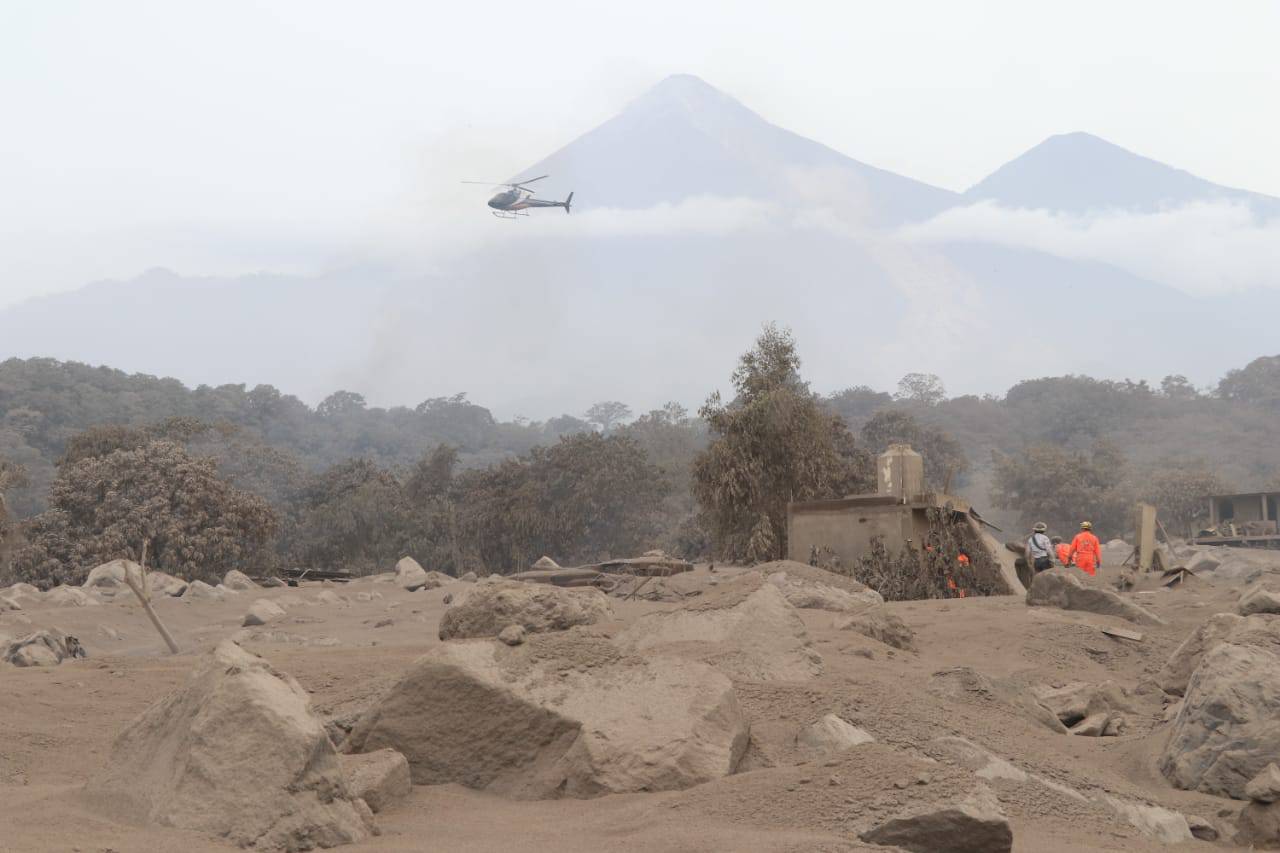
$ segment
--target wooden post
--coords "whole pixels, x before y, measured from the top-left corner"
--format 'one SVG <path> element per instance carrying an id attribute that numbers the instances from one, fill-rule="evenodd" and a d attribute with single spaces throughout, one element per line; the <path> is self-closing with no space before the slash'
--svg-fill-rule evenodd
<path id="1" fill-rule="evenodd" d="M 147 547 L 148 543 L 144 540 L 140 565 L 141 585 L 132 578 L 127 566 L 125 568 L 125 581 L 138 599 L 150 620 L 168 647 L 172 654 L 179 654 L 179 648 L 172 636 L 152 608 L 147 587 L 147 571 L 145 564 Z"/>

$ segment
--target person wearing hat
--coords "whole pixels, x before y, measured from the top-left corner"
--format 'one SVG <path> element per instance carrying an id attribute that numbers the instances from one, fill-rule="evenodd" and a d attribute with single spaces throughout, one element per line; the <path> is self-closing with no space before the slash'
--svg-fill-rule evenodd
<path id="1" fill-rule="evenodd" d="M 1034 524 L 1033 533 L 1027 542 L 1027 558 L 1037 573 L 1053 568 L 1053 547 L 1047 533 L 1047 525 L 1042 522 Z"/>
<path id="2" fill-rule="evenodd" d="M 1068 560 L 1073 560 L 1075 565 L 1090 576 L 1096 575 L 1096 568 L 1101 567 L 1101 545 L 1099 539 L 1092 532 L 1092 524 L 1088 521 L 1083 521 L 1080 526 L 1080 531 L 1073 539 L 1068 556 Z"/>

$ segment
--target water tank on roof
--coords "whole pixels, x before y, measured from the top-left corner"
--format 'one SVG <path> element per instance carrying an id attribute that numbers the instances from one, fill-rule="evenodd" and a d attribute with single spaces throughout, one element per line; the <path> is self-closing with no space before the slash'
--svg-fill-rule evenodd
<path id="1" fill-rule="evenodd" d="M 907 502 L 924 492 L 923 457 L 906 444 L 895 444 L 889 446 L 877 459 L 878 494 L 892 495 L 902 502 Z"/>

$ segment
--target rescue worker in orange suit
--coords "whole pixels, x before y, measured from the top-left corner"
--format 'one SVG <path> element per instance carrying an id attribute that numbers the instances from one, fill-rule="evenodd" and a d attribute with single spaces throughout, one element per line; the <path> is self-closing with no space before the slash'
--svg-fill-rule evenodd
<path id="1" fill-rule="evenodd" d="M 1081 523 L 1081 531 L 1073 538 L 1068 555 L 1069 560 L 1073 560 L 1075 565 L 1091 576 L 1096 575 L 1096 568 L 1101 567 L 1101 545 L 1099 540 L 1092 532 L 1092 526 L 1090 522 L 1085 521 Z"/>
<path id="2" fill-rule="evenodd" d="M 1055 554 L 1060 564 L 1065 567 L 1070 565 L 1069 559 L 1070 548 L 1070 544 L 1063 542 L 1062 538 L 1058 536 L 1054 536 L 1050 539 L 1054 547 Z"/>

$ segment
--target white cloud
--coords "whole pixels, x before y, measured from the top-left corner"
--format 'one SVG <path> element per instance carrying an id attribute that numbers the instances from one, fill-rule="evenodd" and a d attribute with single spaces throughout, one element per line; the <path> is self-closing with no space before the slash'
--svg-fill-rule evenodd
<path id="1" fill-rule="evenodd" d="M 675 203 L 663 203 L 643 209 L 591 208 L 576 215 L 571 229 L 562 229 L 576 236 L 638 236 L 672 234 L 726 234 L 768 226 L 777 212 L 775 206 L 769 202 L 743 197 L 694 196 Z M 555 217 L 556 211 L 534 212 L 534 216 Z"/>
<path id="2" fill-rule="evenodd" d="M 926 222 L 899 229 L 899 238 L 912 243 L 953 243 L 976 241 L 1034 249 L 1065 258 L 1102 262 L 1199 297 L 1266 287 L 1280 289 L 1280 219 L 1258 221 L 1246 205 L 1225 202 L 1191 204 L 1151 214 L 1115 211 L 1085 216 L 1062 214 L 1044 210 L 1008 209 L 989 202 L 948 210 Z"/>

